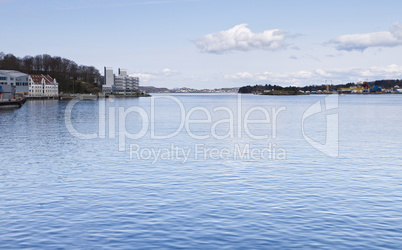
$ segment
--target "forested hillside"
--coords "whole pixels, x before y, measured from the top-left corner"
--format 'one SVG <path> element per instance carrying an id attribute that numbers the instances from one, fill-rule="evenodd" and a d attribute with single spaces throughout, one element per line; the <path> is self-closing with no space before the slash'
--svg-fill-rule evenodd
<path id="1" fill-rule="evenodd" d="M 22 58 L 17 57 L 12 54 L 6 54 L 0 51 L 0 69 L 5 70 L 15 70 L 29 74 L 47 74 L 56 79 L 59 84 L 59 91 L 66 93 L 95 93 L 99 91 L 103 80 L 102 76 L 96 68 L 92 66 L 79 65 L 71 60 L 57 56 L 51 56 L 47 54 L 32 56 L 26 56 Z"/>

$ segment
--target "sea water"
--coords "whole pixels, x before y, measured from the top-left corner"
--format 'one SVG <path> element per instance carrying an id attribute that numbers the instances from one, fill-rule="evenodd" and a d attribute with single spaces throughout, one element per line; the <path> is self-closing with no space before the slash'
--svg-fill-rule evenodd
<path id="1" fill-rule="evenodd" d="M 112 98 L 95 101 L 28 101 L 22 108 L 13 110 L 0 110 L 0 249 L 26 248 L 49 249 L 61 248 L 72 249 L 244 249 L 307 248 L 399 248 L 402 244 L 402 95 L 351 95 L 269 96 L 226 94 L 156 94 L 151 98 Z"/>

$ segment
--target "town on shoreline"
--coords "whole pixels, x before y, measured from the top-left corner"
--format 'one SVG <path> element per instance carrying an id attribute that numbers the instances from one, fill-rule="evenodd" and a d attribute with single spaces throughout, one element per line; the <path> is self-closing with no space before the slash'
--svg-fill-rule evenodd
<path id="1" fill-rule="evenodd" d="M 298 95 L 321 94 L 398 94 L 402 93 L 402 80 L 382 80 L 332 85 L 327 84 L 317 85 L 307 85 L 303 87 L 295 86 L 286 87 L 270 84 L 227 88 L 203 89 L 198 89 L 185 87 L 172 89 L 139 85 L 140 78 L 129 75 L 127 70 L 119 68 L 116 75 L 111 67 L 105 67 L 103 76 L 94 66 L 79 65 L 69 59 L 47 55 L 27 56 L 20 58 L 0 52 L 0 102 L 6 106 L 12 104 L 20 107 L 28 99 L 59 99 L 66 100 L 75 98 L 90 100 L 111 96 L 120 97 L 147 97 L 151 93 L 232 93 L 266 95 Z"/>

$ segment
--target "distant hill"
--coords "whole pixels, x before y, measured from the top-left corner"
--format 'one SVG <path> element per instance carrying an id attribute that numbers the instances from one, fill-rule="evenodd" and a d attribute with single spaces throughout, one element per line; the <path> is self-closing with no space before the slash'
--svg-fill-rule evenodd
<path id="1" fill-rule="evenodd" d="M 141 92 L 152 93 L 159 93 L 170 92 L 170 90 L 166 88 L 159 88 L 152 86 L 140 86 L 139 88 Z"/>
<path id="2" fill-rule="evenodd" d="M 202 89 L 197 89 L 185 87 L 179 88 L 169 89 L 162 87 L 163 88 L 159 88 L 152 86 L 141 86 L 139 87 L 142 92 L 151 93 L 236 93 L 238 90 L 238 88 L 232 88 Z"/>

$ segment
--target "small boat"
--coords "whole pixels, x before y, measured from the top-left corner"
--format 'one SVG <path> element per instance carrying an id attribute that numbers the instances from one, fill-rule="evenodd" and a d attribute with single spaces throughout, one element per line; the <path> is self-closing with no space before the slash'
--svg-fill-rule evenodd
<path id="1" fill-rule="evenodd" d="M 23 99 L 18 99 L 4 100 L 0 100 L 0 108 L 19 108 L 26 102 L 26 98 L 21 98 Z"/>

